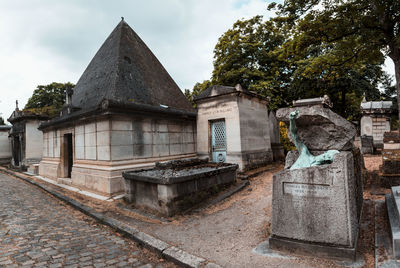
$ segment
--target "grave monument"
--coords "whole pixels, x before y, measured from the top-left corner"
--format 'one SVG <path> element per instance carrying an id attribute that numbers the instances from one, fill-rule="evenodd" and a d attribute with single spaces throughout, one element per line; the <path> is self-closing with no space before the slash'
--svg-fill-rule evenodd
<path id="1" fill-rule="evenodd" d="M 329 109 L 330 104 L 329 99 L 321 98 L 301 100 L 294 103 L 295 108 L 285 108 L 277 110 L 277 119 L 290 125 L 290 132 L 298 151 L 290 151 L 287 156 L 285 169 L 274 175 L 273 186 L 272 215 L 270 245 L 273 250 L 280 250 L 323 257 L 354 260 L 355 258 L 362 202 L 361 157 L 360 151 L 352 147 L 356 130 L 352 124 Z"/>
<path id="2" fill-rule="evenodd" d="M 67 103 L 60 116 L 41 124 L 39 128 L 43 131 L 43 156 L 39 170 L 40 175 L 54 180 L 108 196 L 125 193 L 122 171 L 154 166 L 156 162 L 196 156 L 196 112 L 172 78 L 148 47 L 123 19 L 107 38 L 87 67 L 74 88 L 67 92 Z"/>

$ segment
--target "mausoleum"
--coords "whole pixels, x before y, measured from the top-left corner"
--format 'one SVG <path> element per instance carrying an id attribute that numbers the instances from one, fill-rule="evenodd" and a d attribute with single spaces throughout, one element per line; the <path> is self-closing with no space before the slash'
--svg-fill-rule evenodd
<path id="1" fill-rule="evenodd" d="M 106 195 L 111 195 L 124 192 L 122 171 L 154 166 L 157 161 L 162 161 L 196 156 L 196 112 L 172 78 L 146 45 L 123 19 L 107 38 L 82 75 L 73 90 L 68 91 L 67 104 L 60 117 L 41 124 L 40 128 L 43 132 L 43 158 L 40 164 L 40 175 L 67 184 L 73 185 Z"/>
<path id="2" fill-rule="evenodd" d="M 38 165 L 42 158 L 43 134 L 38 128 L 41 122 L 49 119 L 49 117 L 45 115 L 19 110 L 17 101 L 16 108 L 8 119 L 12 126 L 9 132 L 9 136 L 11 141 L 12 153 L 12 159 L 11 164 L 14 168 L 18 168 L 25 170 L 31 166 Z"/>
<path id="3" fill-rule="evenodd" d="M 365 96 L 361 104 L 362 117 L 360 122 L 361 126 L 361 136 L 372 136 L 373 140 L 374 146 L 383 147 L 383 141 L 384 133 L 390 131 L 390 118 L 392 110 L 392 101 L 371 101 L 367 102 Z"/>
<path id="4" fill-rule="evenodd" d="M 0 125 L 0 165 L 6 165 L 11 163 L 12 154 L 11 151 L 11 145 L 8 135 L 9 137 L 9 131 L 11 128 L 11 126 L 7 125 Z"/>
<path id="5" fill-rule="evenodd" d="M 209 157 L 214 162 L 225 162 L 238 164 L 241 171 L 255 166 L 264 164 L 273 161 L 273 155 L 271 147 L 269 122 L 267 105 L 269 100 L 255 93 L 242 88 L 239 84 L 235 87 L 223 86 L 213 86 L 205 90 L 195 98 L 198 110 L 197 121 L 197 152 L 199 157 Z"/>

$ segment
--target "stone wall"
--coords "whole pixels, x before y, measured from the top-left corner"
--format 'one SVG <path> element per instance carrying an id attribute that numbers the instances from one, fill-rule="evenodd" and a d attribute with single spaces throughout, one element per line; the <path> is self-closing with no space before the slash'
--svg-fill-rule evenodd
<path id="1" fill-rule="evenodd" d="M 197 144 L 198 148 L 197 152 L 200 157 L 210 157 L 211 151 L 211 130 L 210 126 L 211 122 L 218 120 L 224 120 L 226 129 L 226 141 L 227 145 L 226 152 L 226 162 L 240 165 L 238 170 L 243 170 L 258 165 L 273 161 L 271 146 L 268 113 L 266 103 L 255 97 L 251 97 L 244 94 L 239 96 L 236 94 L 224 95 L 215 97 L 197 103 L 198 107 L 197 128 Z"/>
<path id="2" fill-rule="evenodd" d="M 270 127 L 266 103 L 262 102 L 257 98 L 241 97 L 243 98 L 239 98 L 239 103 L 240 130 L 241 140 L 242 160 L 244 168 L 248 168 L 274 161 L 273 160 L 273 156 L 271 148 L 270 131 Z"/>
<path id="3" fill-rule="evenodd" d="M 365 135 L 368 136 L 373 136 L 374 144 L 383 144 L 383 136 L 385 132 L 389 132 L 390 130 L 390 119 L 386 117 L 367 116 L 363 116 L 361 119 L 361 136 Z"/>
<path id="4" fill-rule="evenodd" d="M 43 147 L 43 135 L 42 131 L 38 130 L 39 125 L 41 121 L 37 120 L 30 120 L 26 122 L 25 127 L 25 155 L 24 166 L 28 166 L 33 163 L 39 163 L 42 157 Z"/>
<path id="5" fill-rule="evenodd" d="M 104 194 L 112 194 L 125 191 L 122 176 L 122 171 L 154 166 L 155 162 L 196 156 L 196 141 L 195 120 L 187 120 L 117 116 L 105 118 L 98 118 L 92 121 L 77 124 L 68 128 L 61 128 L 57 130 L 45 131 L 43 137 L 44 142 L 43 151 L 44 157 L 39 169 L 40 175 L 54 179 L 65 176 L 63 154 L 63 140 L 64 134 L 71 133 L 73 137 L 73 164 L 70 184 Z"/>
<path id="6" fill-rule="evenodd" d="M 9 134 L 8 133 L 9 129 L 0 129 L 0 164 L 9 164 L 11 161 L 12 156 L 11 145 L 10 141 L 8 137 Z"/>
<path id="7" fill-rule="evenodd" d="M 198 103 L 197 130 L 197 152 L 199 156 L 205 156 L 210 157 L 211 150 L 210 139 L 210 122 L 213 121 L 223 119 L 225 120 L 227 149 L 226 162 L 238 164 L 241 169 L 243 165 L 241 153 L 242 152 L 240 120 L 239 117 L 239 109 L 236 96 L 226 95 L 228 96 L 222 96 L 202 103 Z"/>

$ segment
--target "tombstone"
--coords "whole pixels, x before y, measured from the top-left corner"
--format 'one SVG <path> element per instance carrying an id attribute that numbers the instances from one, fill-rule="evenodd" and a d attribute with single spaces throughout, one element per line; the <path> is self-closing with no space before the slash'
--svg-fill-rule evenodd
<path id="1" fill-rule="evenodd" d="M 361 143 L 361 152 L 364 154 L 372 154 L 374 153 L 374 149 L 373 136 L 370 136 L 364 135 L 360 137 Z"/>
<path id="2" fill-rule="evenodd" d="M 382 156 L 382 165 L 380 169 L 380 176 L 383 182 L 384 186 L 389 187 L 393 186 L 400 185 L 400 135 L 396 130 L 391 132 L 385 132 L 384 134 Z"/>
<path id="3" fill-rule="evenodd" d="M 364 96 L 361 106 L 362 116 L 360 123 L 361 127 L 361 136 L 372 136 L 375 149 L 376 148 L 383 148 L 383 137 L 384 133 L 390 131 L 390 116 L 392 112 L 392 105 L 393 105 L 391 101 L 371 101 L 367 102 Z M 369 148 L 365 149 L 369 151 Z"/>
<path id="4" fill-rule="evenodd" d="M 238 164 L 241 171 L 273 161 L 273 153 L 271 148 L 270 129 L 267 106 L 268 100 L 260 95 L 242 88 L 239 84 L 235 87 L 223 86 L 212 86 L 205 90 L 194 99 L 197 105 L 198 110 L 197 121 L 197 150 L 199 157 L 208 157 L 214 162 L 225 162 Z"/>
<path id="5" fill-rule="evenodd" d="M 12 167 L 23 170 L 27 170 L 29 167 L 33 167 L 38 165 L 42 158 L 43 136 L 42 132 L 38 128 L 41 122 L 44 122 L 50 118 L 46 115 L 20 110 L 19 109 L 17 104 L 16 108 L 8 119 L 12 126 L 9 133 L 12 149 L 12 159 L 11 163 Z"/>
<path id="6" fill-rule="evenodd" d="M 154 166 L 156 162 L 196 156 L 196 112 L 172 78 L 147 46 L 123 19 L 107 38 L 91 61 L 74 88 L 66 93 L 67 102 L 59 117 L 53 119 L 40 125 L 43 135 L 43 159 L 40 163 L 39 171 L 40 175 L 54 180 L 108 196 L 125 193 L 125 187 L 121 172 Z"/>
<path id="7" fill-rule="evenodd" d="M 12 156 L 11 145 L 11 141 L 9 138 L 9 132 L 11 128 L 11 126 L 7 125 L 0 125 L 0 165 L 9 165 L 11 162 Z"/>
<path id="8" fill-rule="evenodd" d="M 294 139 L 296 146 L 301 148 L 301 154 L 294 151 L 288 152 L 285 169 L 275 174 L 273 178 L 273 189 L 271 235 L 269 242 L 272 249 L 307 254 L 315 256 L 351 260 L 355 259 L 362 203 L 361 153 L 352 146 L 356 130 L 352 124 L 329 109 L 329 102 L 324 98 L 297 101 L 294 108 L 282 108 L 277 111 L 277 119 L 286 123 L 295 135 Z M 293 112 L 298 110 L 298 118 Z M 304 162 L 304 156 L 308 157 Z"/>

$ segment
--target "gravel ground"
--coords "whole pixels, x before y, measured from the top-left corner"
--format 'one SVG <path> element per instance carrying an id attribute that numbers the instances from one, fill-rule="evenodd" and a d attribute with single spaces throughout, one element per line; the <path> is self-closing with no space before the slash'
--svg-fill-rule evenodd
<path id="1" fill-rule="evenodd" d="M 282 169 L 284 165 L 276 164 L 270 166 L 268 171 L 251 179 L 249 186 L 218 204 L 198 212 L 193 212 L 185 215 L 162 220 L 132 211 L 121 209 L 118 204 L 123 204 L 123 201 L 113 202 L 103 202 L 85 197 L 75 193 L 71 193 L 63 189 L 59 190 L 65 194 L 95 208 L 99 211 L 124 221 L 158 238 L 183 249 L 192 254 L 200 256 L 216 263 L 224 267 L 344 267 L 346 264 L 324 259 L 300 256 L 283 257 L 279 256 L 263 256 L 253 253 L 253 249 L 262 242 L 266 240 L 269 235 L 269 224 L 271 215 L 272 187 L 272 175 Z M 374 267 L 375 263 L 374 244 L 374 201 L 384 199 L 382 194 L 390 190 L 379 187 L 375 182 L 374 175 L 381 164 L 381 156 L 366 156 L 365 161 L 367 179 L 364 188 L 364 204 L 358 250 L 361 262 L 357 263 L 357 267 Z"/>

